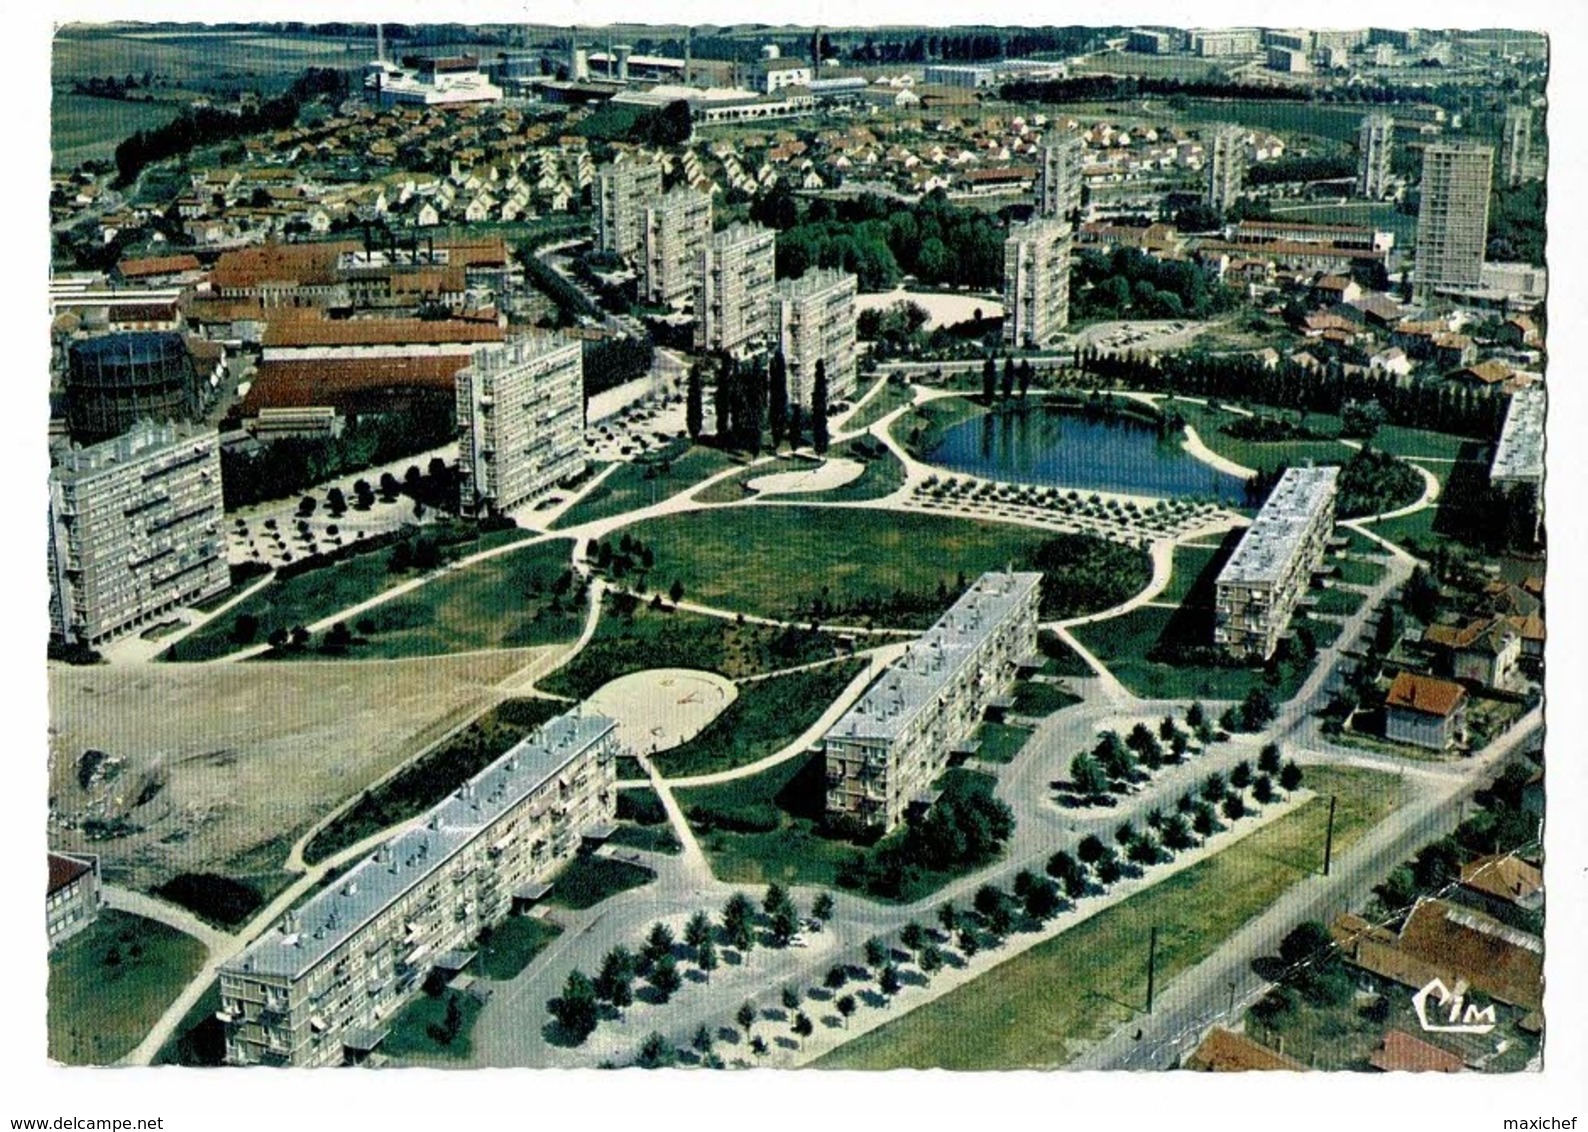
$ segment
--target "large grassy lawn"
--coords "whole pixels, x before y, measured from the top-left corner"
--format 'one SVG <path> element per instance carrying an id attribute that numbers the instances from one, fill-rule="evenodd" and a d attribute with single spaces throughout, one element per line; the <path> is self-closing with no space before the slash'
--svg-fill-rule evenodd
<path id="1" fill-rule="evenodd" d="M 541 645 L 577 639 L 584 619 L 584 603 L 553 592 L 553 586 L 570 565 L 572 540 L 557 539 L 512 551 L 446 573 L 406 595 L 380 605 L 357 619 L 373 623 L 373 633 L 361 628 L 358 643 L 346 654 L 353 658 L 389 658 Z"/>
<path id="2" fill-rule="evenodd" d="M 749 613 L 807 621 L 819 611 L 822 620 L 861 620 L 880 616 L 888 625 L 923 626 L 932 622 L 960 595 L 962 584 L 986 571 L 1029 562 L 1049 536 L 1040 531 L 1009 525 L 939 516 L 791 505 L 739 508 L 673 515 L 635 525 L 630 531 L 655 551 L 655 577 L 681 578 L 690 597 L 707 605 Z M 1050 574 L 1049 581 L 1063 590 L 1062 581 Z M 1112 603 L 1102 594 L 1097 609 Z"/>
<path id="3" fill-rule="evenodd" d="M 693 739 L 656 757 L 659 772 L 670 778 L 712 773 L 746 765 L 780 751 L 814 723 L 855 676 L 865 668 L 866 662 L 859 659 L 776 675 L 739 685 L 737 699 Z"/>
<path id="4" fill-rule="evenodd" d="M 641 605 L 629 616 L 618 615 L 609 603 L 590 642 L 562 667 L 541 682 L 544 691 L 583 700 L 613 678 L 650 668 L 677 667 L 715 671 L 734 679 L 833 657 L 837 642 L 831 635 L 806 629 L 789 630 L 675 610 L 666 611 Z"/>
<path id="5" fill-rule="evenodd" d="M 57 168 L 69 169 L 85 161 L 97 159 L 111 159 L 118 144 L 134 132 L 159 128 L 174 119 L 182 108 L 181 104 L 173 102 L 147 102 L 100 98 L 94 96 L 55 92 L 50 102 L 52 164 Z"/>
<path id="6" fill-rule="evenodd" d="M 382 1053 L 397 1058 L 416 1056 L 461 1059 L 468 1057 L 472 1050 L 471 1031 L 483 1004 L 471 995 L 448 989 L 436 995 L 421 994 L 407 1004 L 392 1020 L 390 1031 L 381 1047 Z M 456 1033 L 447 1033 L 448 1014 L 455 1005 Z"/>
<path id="7" fill-rule="evenodd" d="M 521 916 L 512 916 L 481 934 L 473 973 L 492 980 L 507 981 L 515 977 L 563 931 L 560 926 L 547 920 Z"/>
<path id="8" fill-rule="evenodd" d="M 50 952 L 48 990 L 48 1054 L 51 1059 L 71 1065 L 110 1065 L 134 1048 L 203 965 L 206 950 L 197 940 L 158 922 L 106 908 L 93 925 Z"/>
<path id="9" fill-rule="evenodd" d="M 1350 559 L 1336 559 L 1333 564 L 1338 567 L 1340 581 L 1346 584 L 1371 586 L 1380 581 L 1388 568 L 1382 558 L 1372 559 L 1352 558 Z"/>
<path id="10" fill-rule="evenodd" d="M 657 876 L 652 870 L 632 863 L 600 857 L 581 855 L 571 861 L 553 877 L 553 889 L 545 901 L 550 905 L 576 910 L 586 909 L 618 893 L 650 883 Z"/>
<path id="11" fill-rule="evenodd" d="M 1312 609 L 1319 614 L 1348 616 L 1358 611 L 1366 596 L 1356 591 L 1332 588 L 1313 595 L 1317 599 Z"/>
<path id="12" fill-rule="evenodd" d="M 743 462 L 741 458 L 714 448 L 699 446 L 673 446 L 662 453 L 623 464 L 560 517 L 555 525 L 561 529 L 568 529 L 596 519 L 617 515 L 650 505 L 687 490 L 710 476 Z"/>
<path id="13" fill-rule="evenodd" d="M 1239 419 L 1237 414 L 1183 401 L 1175 401 L 1169 408 L 1179 412 L 1194 429 L 1204 444 L 1217 453 L 1254 470 L 1269 470 L 1281 465 L 1345 463 L 1352 451 L 1334 439 L 1282 441 L 1252 441 L 1231 436 L 1221 431 L 1222 427 Z M 1306 419 L 1306 427 L 1326 436 L 1337 431 L 1338 421 L 1312 414 Z M 1253 407 L 1264 415 L 1274 415 L 1272 410 Z M 1286 412 L 1285 417 L 1293 421 L 1297 415 Z"/>
<path id="14" fill-rule="evenodd" d="M 1025 726 L 997 723 L 982 723 L 978 729 L 975 738 L 980 744 L 976 757 L 983 761 L 998 763 L 1008 763 L 1017 756 L 1033 733 L 1033 729 Z"/>
<path id="15" fill-rule="evenodd" d="M 527 698 L 506 700 L 380 784 L 360 795 L 354 804 L 327 825 L 305 846 L 304 859 L 313 864 L 376 832 L 413 817 L 429 809 L 543 723 L 566 710 L 568 705 L 547 699 Z"/>
<path id="16" fill-rule="evenodd" d="M 968 1070 L 1052 1067 L 1064 1064 L 1143 1008 L 1146 939 L 1152 926 L 1158 929 L 1157 969 L 1160 987 L 1212 954 L 1224 940 L 1283 896 L 1294 884 L 1319 870 L 1331 793 L 1338 797 L 1334 837 L 1335 851 L 1346 850 L 1399 805 L 1394 776 L 1360 769 L 1307 767 L 1305 785 L 1318 795 L 1272 824 L 904 1016 L 854 1040 L 815 1063 L 820 1067 L 844 1069 L 941 1068 Z"/>
<path id="17" fill-rule="evenodd" d="M 803 497 L 811 501 L 847 502 L 877 499 L 892 494 L 904 483 L 904 467 L 884 444 L 869 437 L 859 437 L 839 444 L 830 451 L 831 456 L 856 460 L 864 465 L 860 476 L 846 484 L 823 492 L 810 493 Z"/>
<path id="18" fill-rule="evenodd" d="M 879 391 L 843 424 L 845 431 L 856 431 L 867 429 L 900 407 L 910 404 L 913 398 L 913 389 L 908 385 L 888 380 Z M 858 394 L 863 394 L 868 385 L 858 390 Z"/>
<path id="19" fill-rule="evenodd" d="M 372 597 L 415 576 L 409 572 L 393 573 L 388 567 L 393 548 L 385 546 L 289 577 L 277 579 L 218 618 L 208 622 L 161 654 L 160 660 L 194 662 L 210 660 L 267 640 L 273 630 L 305 626 Z M 447 553 L 459 557 L 529 537 L 525 532 L 515 529 L 479 533 L 448 524 L 412 532 L 410 543 L 421 537 L 440 537 L 448 547 Z M 393 630 L 406 630 L 416 641 L 425 624 L 422 614 L 410 610 L 406 625 L 379 607 L 365 615 L 380 626 L 384 616 Z M 377 637 L 344 655 L 412 655 L 417 650 L 371 651 L 386 647 Z M 234 638 L 234 629 L 242 617 L 254 617 L 259 628 L 252 638 L 241 643 Z M 431 602 L 423 593 L 428 586 L 454 583 L 435 579 L 403 601 L 416 603 L 422 609 Z M 478 630 L 487 635 L 478 606 L 470 613 Z M 506 569 L 498 559 L 475 565 L 498 571 Z M 321 655 L 313 648 L 292 655 L 306 658 Z M 439 622 L 432 608 L 432 631 L 439 633 Z M 564 543 L 563 558 L 568 559 L 568 548 Z"/>
<path id="20" fill-rule="evenodd" d="M 1188 636 L 1200 642 L 1211 641 L 1211 621 L 1182 609 L 1145 606 L 1128 613 L 1092 624 L 1074 627 L 1070 632 L 1135 694 L 1146 698 L 1171 698 L 1240 699 L 1263 680 L 1258 668 L 1202 666 L 1151 660 L 1147 654 L 1160 642 Z M 1194 632 L 1206 622 L 1207 633 Z"/>

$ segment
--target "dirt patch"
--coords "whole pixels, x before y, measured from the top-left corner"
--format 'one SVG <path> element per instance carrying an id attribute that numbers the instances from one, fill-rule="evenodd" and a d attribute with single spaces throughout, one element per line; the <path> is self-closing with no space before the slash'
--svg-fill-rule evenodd
<path id="1" fill-rule="evenodd" d="M 197 665 L 50 666 L 51 833 L 53 842 L 101 853 L 113 880 L 138 885 L 157 884 L 181 872 L 222 871 L 226 863 L 272 840 L 307 829 L 317 819 L 500 697 L 494 686 L 550 649 L 526 649 L 460 656 L 377 662 L 253 663 Z M 83 772 L 82 756 L 89 748 L 104 753 L 93 760 L 111 769 Z"/>
<path id="2" fill-rule="evenodd" d="M 737 688 L 731 681 L 715 673 L 688 669 L 650 669 L 619 677 L 603 686 L 587 702 L 590 709 L 616 721 L 618 738 L 625 748 L 636 753 L 654 753 L 675 748 L 702 730 L 737 698 Z"/>

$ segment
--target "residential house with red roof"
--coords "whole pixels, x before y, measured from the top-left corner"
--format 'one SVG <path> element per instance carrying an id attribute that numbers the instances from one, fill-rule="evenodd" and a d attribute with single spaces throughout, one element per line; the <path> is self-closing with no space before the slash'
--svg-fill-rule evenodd
<path id="1" fill-rule="evenodd" d="M 1402 671 L 1395 678 L 1385 699 L 1385 735 L 1389 740 L 1442 751 L 1464 737 L 1467 694 L 1462 686 L 1449 681 Z"/>

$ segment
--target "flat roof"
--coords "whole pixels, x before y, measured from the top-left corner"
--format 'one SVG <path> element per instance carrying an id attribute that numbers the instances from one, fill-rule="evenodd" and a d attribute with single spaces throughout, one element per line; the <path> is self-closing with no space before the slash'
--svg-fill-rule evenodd
<path id="1" fill-rule="evenodd" d="M 892 740 L 921 711 L 929 706 L 971 657 L 991 629 L 1000 624 L 1042 581 L 1042 573 L 993 571 L 982 575 L 920 639 L 908 647 L 904 656 L 890 664 L 848 711 L 829 730 L 824 738 Z"/>
<path id="2" fill-rule="evenodd" d="M 197 448 L 207 444 L 213 446 L 218 440 L 218 430 L 213 426 L 206 428 L 172 422 L 156 423 L 145 419 L 123 434 L 90 446 L 67 449 L 59 453 L 57 466 L 52 471 L 52 479 L 67 483 L 117 467 L 132 464 L 191 443 Z"/>
<path id="3" fill-rule="evenodd" d="M 1273 490 L 1217 579 L 1219 584 L 1277 581 L 1299 549 L 1310 520 L 1334 495 L 1339 470 L 1337 466 L 1288 469 Z"/>
<path id="4" fill-rule="evenodd" d="M 778 280 L 776 286 L 777 297 L 784 299 L 803 299 L 821 295 L 838 288 L 846 287 L 852 293 L 857 290 L 858 282 L 855 275 L 836 268 L 816 268 L 794 279 Z"/>
<path id="5" fill-rule="evenodd" d="M 557 775 L 615 727 L 611 719 L 576 708 L 545 723 L 386 844 L 348 871 L 335 885 L 314 896 L 295 913 L 290 913 L 221 969 L 233 973 L 299 978 L 403 895 L 444 867 L 448 860 L 504 814 Z"/>
<path id="6" fill-rule="evenodd" d="M 1546 397 L 1542 386 L 1528 386 L 1512 394 L 1502 431 L 1491 467 L 1491 480 L 1541 482 L 1544 472 Z"/>

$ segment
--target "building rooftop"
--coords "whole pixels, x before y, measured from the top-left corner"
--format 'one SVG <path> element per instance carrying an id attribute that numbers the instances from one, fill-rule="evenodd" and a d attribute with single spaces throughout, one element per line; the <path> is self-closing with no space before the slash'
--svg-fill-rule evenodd
<path id="1" fill-rule="evenodd" d="M 443 867 L 452 856 L 479 836 L 485 828 L 553 778 L 616 726 L 609 718 L 575 709 L 542 725 L 418 820 L 414 827 L 400 833 L 341 877 L 335 887 L 320 892 L 224 966 L 230 971 L 299 978 L 397 899 Z"/>
<path id="2" fill-rule="evenodd" d="M 219 434 L 215 428 L 204 429 L 170 422 L 162 423 L 143 421 L 124 434 L 90 446 L 67 449 L 60 453 L 51 477 L 62 482 L 70 482 L 78 478 L 93 475 L 144 458 L 154 451 L 172 447 L 189 440 L 213 442 Z"/>
<path id="3" fill-rule="evenodd" d="M 907 649 L 905 655 L 891 664 L 827 733 L 828 738 L 890 740 L 901 732 L 915 715 L 932 703 L 942 687 L 950 682 L 982 641 L 989 628 L 1000 621 L 1041 583 L 1042 573 L 992 571 L 979 578 L 932 627 Z"/>
<path id="4" fill-rule="evenodd" d="M 1465 690 L 1460 684 L 1403 671 L 1396 676 L 1386 697 L 1386 706 L 1411 710 L 1442 718 L 1447 717 L 1460 706 L 1467 696 Z"/>
<path id="5" fill-rule="evenodd" d="M 1388 1072 L 1426 1072 L 1457 1072 L 1463 1069 L 1463 1059 L 1457 1055 L 1400 1030 L 1392 1030 L 1385 1034 L 1381 1046 L 1370 1055 L 1370 1063 L 1375 1069 Z"/>
<path id="6" fill-rule="evenodd" d="M 1333 499 L 1339 468 L 1335 466 L 1288 469 L 1275 487 L 1218 577 L 1219 584 L 1277 581 L 1299 549 L 1311 518 Z"/>
<path id="7" fill-rule="evenodd" d="M 1304 1071 L 1306 1066 L 1285 1054 L 1261 1044 L 1249 1036 L 1220 1027 L 1214 1027 L 1184 1063 L 1184 1069 L 1207 1072 L 1285 1071 Z"/>
<path id="8" fill-rule="evenodd" d="M 736 223 L 723 230 L 713 233 L 710 242 L 711 249 L 719 251 L 764 240 L 773 240 L 776 234 L 773 230 L 754 224 Z"/>
<path id="9" fill-rule="evenodd" d="M 93 867 L 91 863 L 74 857 L 53 853 L 47 854 L 48 866 L 47 896 L 55 893 L 91 871 Z"/>
<path id="10" fill-rule="evenodd" d="M 1512 395 L 1501 435 L 1491 467 L 1491 480 L 1522 480 L 1541 482 L 1544 472 L 1546 399 L 1544 390 L 1538 386 L 1519 390 Z"/>
<path id="11" fill-rule="evenodd" d="M 847 285 L 852 292 L 858 285 L 856 276 L 840 269 L 818 268 L 807 272 L 798 278 L 777 280 L 776 291 L 779 298 L 796 300 L 813 297 Z"/>
<path id="12" fill-rule="evenodd" d="M 564 353 L 571 348 L 578 352 L 581 343 L 556 334 L 540 333 L 527 333 L 516 336 L 505 342 L 478 347 L 471 353 L 468 368 L 475 373 L 493 373 L 539 359 Z"/>
<path id="13" fill-rule="evenodd" d="M 506 336 L 503 328 L 493 322 L 452 319 L 378 318 L 360 319 L 272 318 L 263 334 L 263 346 L 268 347 L 361 346 L 470 343 L 500 341 Z"/>

